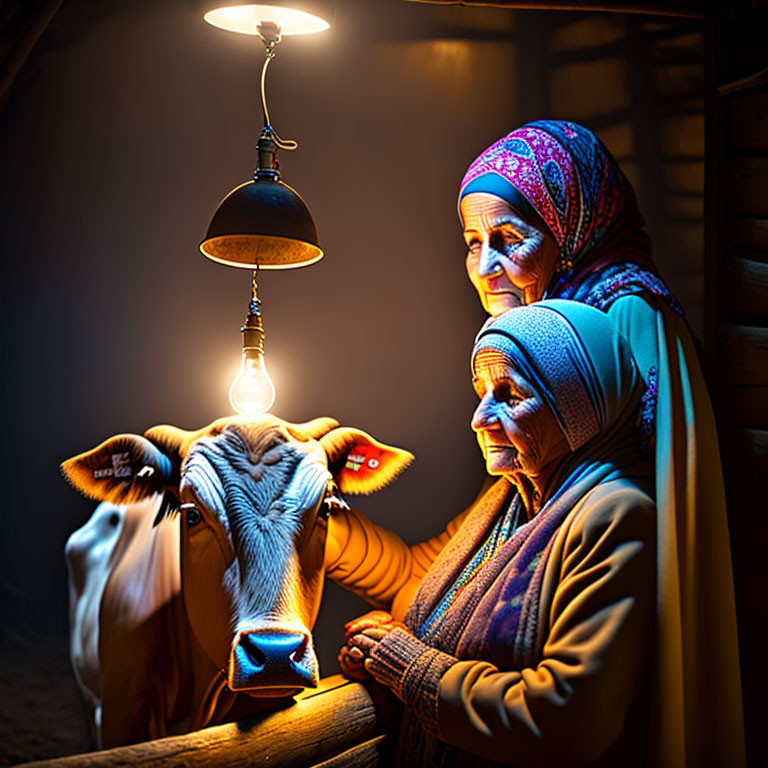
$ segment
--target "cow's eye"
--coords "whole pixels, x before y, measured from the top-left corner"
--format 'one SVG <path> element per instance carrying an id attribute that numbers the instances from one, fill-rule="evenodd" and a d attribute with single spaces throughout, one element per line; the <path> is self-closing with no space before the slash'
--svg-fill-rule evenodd
<path id="1" fill-rule="evenodd" d="M 184 512 L 187 525 L 190 527 L 196 526 L 202 522 L 202 516 L 197 506 L 192 503 L 185 503 L 180 506 L 180 509 Z"/>

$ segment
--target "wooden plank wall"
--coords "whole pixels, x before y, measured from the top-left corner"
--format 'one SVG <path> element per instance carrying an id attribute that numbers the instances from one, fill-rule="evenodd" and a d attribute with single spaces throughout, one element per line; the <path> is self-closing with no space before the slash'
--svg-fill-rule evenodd
<path id="1" fill-rule="evenodd" d="M 724 285 L 711 291 L 720 301 L 717 335 L 719 344 L 720 384 L 719 410 L 726 489 L 728 498 L 739 627 L 747 745 L 750 766 L 768 765 L 768 588 L 768 504 L 765 497 L 768 474 L 768 83 L 754 77 L 751 87 L 722 86 L 715 102 L 715 124 L 719 135 L 715 183 L 720 185 L 718 196 L 718 226 L 716 255 Z M 765 26 L 765 17 L 752 9 L 740 16 L 740 22 L 731 21 L 730 46 L 750 48 L 750 36 L 743 34 L 741 25 L 754 13 L 753 23 Z M 726 50 L 723 69 L 731 82 L 750 75 L 741 68 L 739 58 Z"/>

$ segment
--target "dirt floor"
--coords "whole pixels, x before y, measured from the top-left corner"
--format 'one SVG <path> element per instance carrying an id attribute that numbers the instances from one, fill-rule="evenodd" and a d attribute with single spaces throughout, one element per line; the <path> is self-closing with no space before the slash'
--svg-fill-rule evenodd
<path id="1" fill-rule="evenodd" d="M 81 753 L 91 749 L 85 712 L 69 663 L 66 618 L 59 604 L 65 604 L 66 597 L 57 593 L 49 605 L 41 603 L 40 597 L 13 585 L 0 574 L 0 613 L 6 620 L 0 627 L 0 768 L 25 762 Z M 322 606 L 313 632 L 322 675 L 332 675 L 339 671 L 336 656 L 343 639 L 343 622 L 370 610 L 362 600 L 333 583 L 327 583 Z"/>
<path id="2" fill-rule="evenodd" d="M 0 766 L 10 766 L 29 761 L 56 757 L 88 751 L 90 746 L 84 711 L 70 667 L 66 645 L 57 643 L 45 644 L 26 636 L 15 635 L 11 638 L 5 637 L 0 652 Z"/>

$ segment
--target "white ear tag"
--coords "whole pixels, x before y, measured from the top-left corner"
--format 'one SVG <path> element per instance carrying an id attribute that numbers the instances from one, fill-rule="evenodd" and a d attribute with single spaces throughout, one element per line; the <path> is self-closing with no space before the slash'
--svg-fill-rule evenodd
<path id="1" fill-rule="evenodd" d="M 103 467 L 93 471 L 94 479 L 99 479 L 107 477 L 122 478 L 131 477 L 133 471 L 130 462 L 130 452 L 111 453 L 111 467 Z"/>

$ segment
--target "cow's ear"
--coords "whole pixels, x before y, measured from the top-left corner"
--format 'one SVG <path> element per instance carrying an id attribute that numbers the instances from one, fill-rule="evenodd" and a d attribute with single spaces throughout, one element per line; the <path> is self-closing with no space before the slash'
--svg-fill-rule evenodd
<path id="1" fill-rule="evenodd" d="M 131 434 L 122 434 L 109 439 L 90 451 L 80 454 L 62 463 L 61 468 L 64 475 L 75 488 L 89 498 L 120 504 L 132 503 L 172 487 L 179 481 L 174 475 L 174 462 L 151 442 L 142 436 Z"/>
<path id="2" fill-rule="evenodd" d="M 319 440 L 328 455 L 329 468 L 342 492 L 353 494 L 368 494 L 383 488 L 398 476 L 415 459 L 412 454 L 404 450 L 381 443 L 363 431 L 354 428 L 340 427 L 329 432 Z"/>

